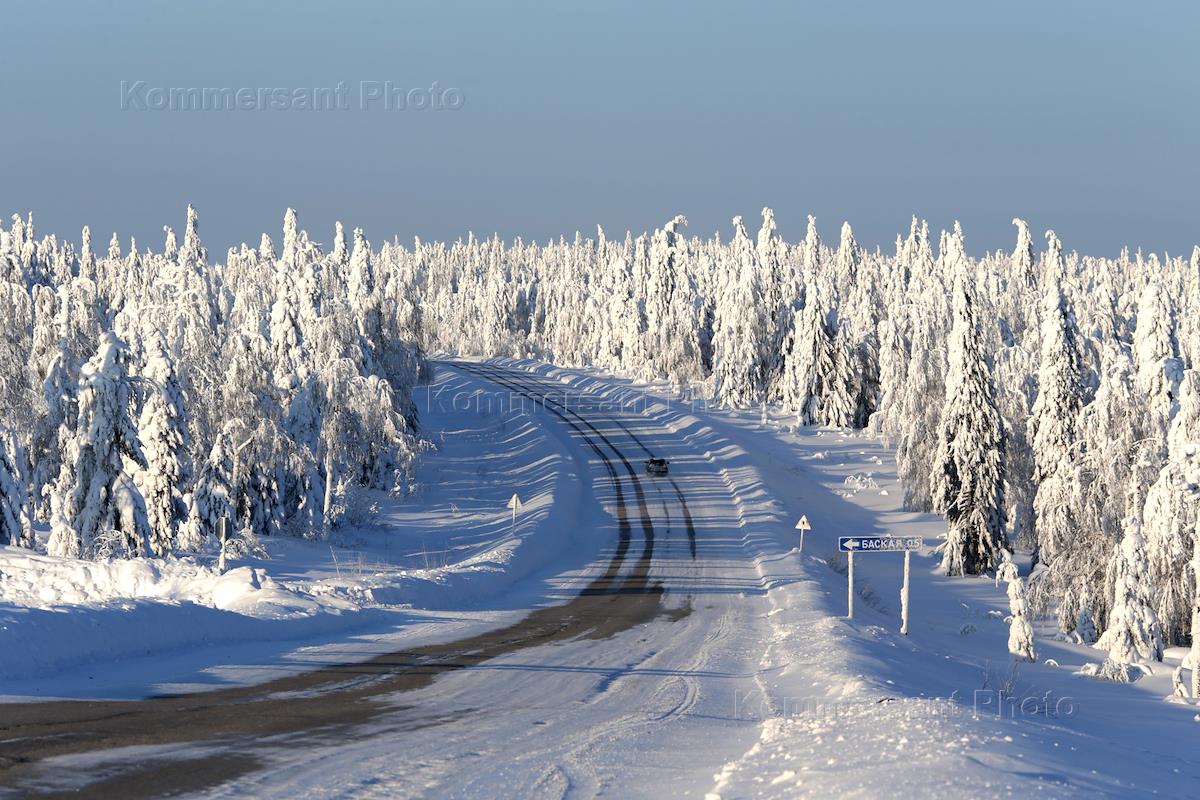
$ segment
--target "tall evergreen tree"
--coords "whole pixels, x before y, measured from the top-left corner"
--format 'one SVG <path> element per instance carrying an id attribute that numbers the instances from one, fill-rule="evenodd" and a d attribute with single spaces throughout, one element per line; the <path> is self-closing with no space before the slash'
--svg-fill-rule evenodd
<path id="1" fill-rule="evenodd" d="M 135 470 L 135 480 L 146 502 L 151 532 L 151 548 L 156 556 L 164 556 L 174 550 L 179 524 L 187 518 L 181 488 L 188 483 L 190 472 L 188 422 L 183 395 L 174 362 L 162 333 L 155 327 L 148 327 L 141 336 L 142 363 L 141 375 L 146 381 L 146 396 L 138 421 L 138 433 L 147 462 L 146 468 Z"/>
<path id="2" fill-rule="evenodd" d="M 945 515 L 948 527 L 941 568 L 948 575 L 977 574 L 993 568 L 1006 542 L 1004 511 L 1004 433 L 992 382 L 990 366 L 983 350 L 974 294 L 960 233 L 948 239 L 954 278 L 954 320 L 949 343 L 949 370 L 946 382 L 946 401 L 941 416 L 937 456 L 930 486 L 935 510 Z"/>
<path id="3" fill-rule="evenodd" d="M 102 538 L 121 533 L 127 550 L 132 555 L 145 555 L 140 526 L 129 527 L 128 504 L 121 499 L 131 500 L 136 491 L 124 470 L 125 458 L 144 469 L 148 466 L 131 415 L 130 350 L 111 330 L 100 337 L 97 352 L 82 368 L 79 381 L 77 418 L 73 435 L 68 441 L 55 491 L 51 536 L 48 547 L 52 555 L 77 558 L 91 556 Z"/>
<path id="4" fill-rule="evenodd" d="M 1141 522 L 1140 499 L 1135 490 L 1130 499 L 1124 537 L 1111 562 L 1111 582 L 1114 588 L 1114 602 L 1107 629 L 1094 646 L 1098 649 L 1109 650 L 1106 676 L 1120 680 L 1128 680 L 1127 665 L 1153 660 L 1161 661 L 1163 657 L 1163 643 L 1160 626 L 1154 608 L 1154 587 L 1150 579 Z"/>
<path id="5" fill-rule="evenodd" d="M 718 303 L 713 342 L 715 388 L 718 401 L 730 405 L 755 405 L 762 399 L 763 382 L 762 344 L 766 329 L 755 251 L 743 225 L 741 217 L 734 217 L 735 236 L 731 246 L 732 266 L 726 273 Z"/>
<path id="6" fill-rule="evenodd" d="M 1038 394 L 1032 409 L 1034 476 L 1037 486 L 1034 507 L 1036 540 L 1035 561 L 1048 567 L 1036 577 L 1051 582 L 1047 589 L 1055 595 L 1070 593 L 1071 571 L 1063 562 L 1078 556 L 1080 535 L 1078 515 L 1082 460 L 1076 437 L 1076 420 L 1083 404 L 1083 395 L 1076 323 L 1057 275 L 1050 275 L 1048 281 L 1041 319 L 1041 355 L 1038 376 Z M 1076 602 L 1065 602 L 1060 609 L 1065 628 L 1071 626 L 1079 611 Z"/>
<path id="7" fill-rule="evenodd" d="M 11 431 L 0 426 L 0 545 L 6 544 L 16 546 L 33 547 L 33 541 L 29 521 L 29 509 L 25 486 L 19 467 L 22 460 L 16 435 Z"/>
<path id="8" fill-rule="evenodd" d="M 234 471 L 228 438 L 223 431 L 217 437 L 209 454 L 200 466 L 191 499 L 188 520 L 180 531 L 179 545 L 184 551 L 199 552 L 217 539 L 219 522 L 224 518 L 232 528 L 236 522 L 232 501 L 231 479 Z"/>

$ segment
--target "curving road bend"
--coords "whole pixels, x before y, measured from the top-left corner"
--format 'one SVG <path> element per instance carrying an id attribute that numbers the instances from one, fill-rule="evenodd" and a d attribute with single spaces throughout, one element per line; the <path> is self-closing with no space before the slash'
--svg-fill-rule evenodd
<path id="1" fill-rule="evenodd" d="M 290 797 L 524 796 L 704 796 L 721 765 L 745 752 L 759 736 L 753 709 L 767 608 L 758 576 L 738 537 L 739 512 L 717 470 L 665 428 L 586 393 L 567 395 L 564 384 L 520 370 L 474 362 L 446 362 L 438 368 L 460 370 L 535 403 L 549 423 L 567 430 L 597 499 L 612 517 L 613 545 L 591 571 L 595 576 L 564 604 L 538 609 L 515 624 L 462 640 L 390 653 L 362 663 L 334 665 L 255 686 L 135 701 L 65 701 L 3 706 L 0 715 L 0 797 L 78 796 L 124 798 L 172 795 Z M 640 472 L 641 459 L 652 454 L 672 460 L 672 476 L 654 479 Z"/>

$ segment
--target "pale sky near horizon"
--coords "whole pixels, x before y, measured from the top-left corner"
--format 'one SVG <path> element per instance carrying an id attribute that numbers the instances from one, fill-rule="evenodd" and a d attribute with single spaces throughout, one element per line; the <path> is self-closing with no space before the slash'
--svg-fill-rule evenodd
<path id="1" fill-rule="evenodd" d="M 536 2 L 315 3 L 8 3 L 0 52 L 0 215 L 32 210 L 39 231 L 77 240 L 85 223 L 102 249 L 112 231 L 160 250 L 163 224 L 182 229 L 187 202 L 198 207 L 202 238 L 214 256 L 267 230 L 278 241 L 283 210 L 293 205 L 314 240 L 328 242 L 337 218 L 378 242 L 393 237 L 453 240 L 467 233 L 542 240 L 602 226 L 610 236 L 650 229 L 683 212 L 691 234 L 728 236 L 735 213 L 756 230 L 762 206 L 774 207 L 782 234 L 795 242 L 812 212 L 826 240 L 835 241 L 843 218 L 850 221 L 861 244 L 889 248 L 915 212 L 938 230 L 961 220 L 971 252 L 1013 247 L 1012 216 L 1025 217 L 1037 233 L 1053 227 L 1069 250 L 1114 256 L 1123 245 L 1187 255 L 1200 239 L 1200 79 L 1194 54 L 1200 4 L 1087 2 L 761 2 L 729 7 L 713 1 L 591 4 Z M 348 108 L 323 111 L 267 109 L 171 111 L 137 107 L 148 95 L 121 93 L 121 81 L 143 88 L 305 89 L 346 84 Z M 436 83 L 462 93 L 458 110 L 360 108 L 363 81 L 414 89 Z"/>

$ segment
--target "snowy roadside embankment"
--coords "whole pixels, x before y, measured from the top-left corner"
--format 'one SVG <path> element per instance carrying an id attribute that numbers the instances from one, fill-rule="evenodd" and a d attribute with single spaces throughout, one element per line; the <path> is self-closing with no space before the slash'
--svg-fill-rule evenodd
<path id="1" fill-rule="evenodd" d="M 764 643 L 759 696 L 743 698 L 734 714 L 762 720 L 759 742 L 715 775 L 712 797 L 961 796 L 965 785 L 974 797 L 1162 794 L 1189 794 L 1200 777 L 1200 758 L 1195 754 L 1196 708 L 1171 700 L 1170 673 L 1183 651 L 1170 651 L 1155 673 L 1131 686 L 1100 682 L 1078 674 L 1083 667 L 1103 660 L 1104 652 L 1057 639 L 1048 628 L 1039 628 L 1037 663 L 1014 663 L 1008 654 L 1005 587 L 988 578 L 948 578 L 939 574 L 936 548 L 946 528 L 939 517 L 905 511 L 892 449 L 871 434 L 814 428 L 791 429 L 791 419 L 748 411 L 729 411 L 694 405 L 662 386 L 646 386 L 590 371 L 522 364 L 583 390 L 606 391 L 614 403 L 669 427 L 725 476 L 741 518 L 741 540 L 756 565 L 769 603 L 772 640 Z M 900 554 L 863 554 L 856 559 L 856 619 L 846 620 L 846 566 L 836 544 L 839 534 L 886 534 L 922 537 L 926 546 L 913 558 L 910 635 L 899 635 Z M 800 556 L 794 524 L 803 513 L 814 525 Z"/>
<path id="2" fill-rule="evenodd" d="M 564 433 L 532 417 L 476 401 L 486 387 L 459 372 L 439 368 L 432 384 L 417 393 L 424 432 L 435 444 L 418 466 L 419 493 L 399 500 L 380 493 L 362 495 L 356 522 L 335 530 L 326 542 L 279 537 L 264 541 L 266 556 L 238 560 L 221 576 L 211 557 L 90 561 L 56 558 L 13 547 L 0 547 L 0 678 L 9 701 L 36 696 L 119 696 L 153 692 L 166 681 L 193 686 L 213 685 L 215 670 L 231 662 L 263 662 L 232 677 L 236 681 L 264 679 L 272 668 L 294 670 L 296 662 L 367 656 L 365 648 L 391 646 L 412 627 L 425 639 L 451 639 L 466 629 L 503 622 L 499 614 L 455 621 L 427 610 L 468 610 L 487 600 L 488 610 L 519 609 L 546 599 L 551 588 L 534 578 L 583 563 L 595 545 L 572 521 L 578 517 L 583 488 Z M 515 492 L 522 498 L 522 510 L 514 526 L 505 502 Z M 232 678 L 229 669 L 221 669 L 221 682 Z"/>
<path id="3" fill-rule="evenodd" d="M 327 634 L 347 624 L 341 613 L 360 610 L 350 602 L 317 596 L 278 584 L 262 568 L 238 567 L 220 575 L 215 569 L 184 561 L 155 562 L 148 560 L 85 562 L 38 556 L 17 548 L 0 548 L 0 676 L 6 683 L 5 694 L 17 693 L 25 682 L 35 683 L 64 670 L 220 643 L 290 641 Z"/>

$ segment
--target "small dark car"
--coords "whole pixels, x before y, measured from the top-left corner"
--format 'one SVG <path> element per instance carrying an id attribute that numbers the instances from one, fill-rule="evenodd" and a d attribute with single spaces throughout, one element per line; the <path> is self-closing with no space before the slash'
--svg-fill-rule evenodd
<path id="1" fill-rule="evenodd" d="M 650 458 L 645 463 L 645 469 L 648 474 L 653 475 L 664 475 L 668 474 L 668 461 L 661 458 Z"/>

